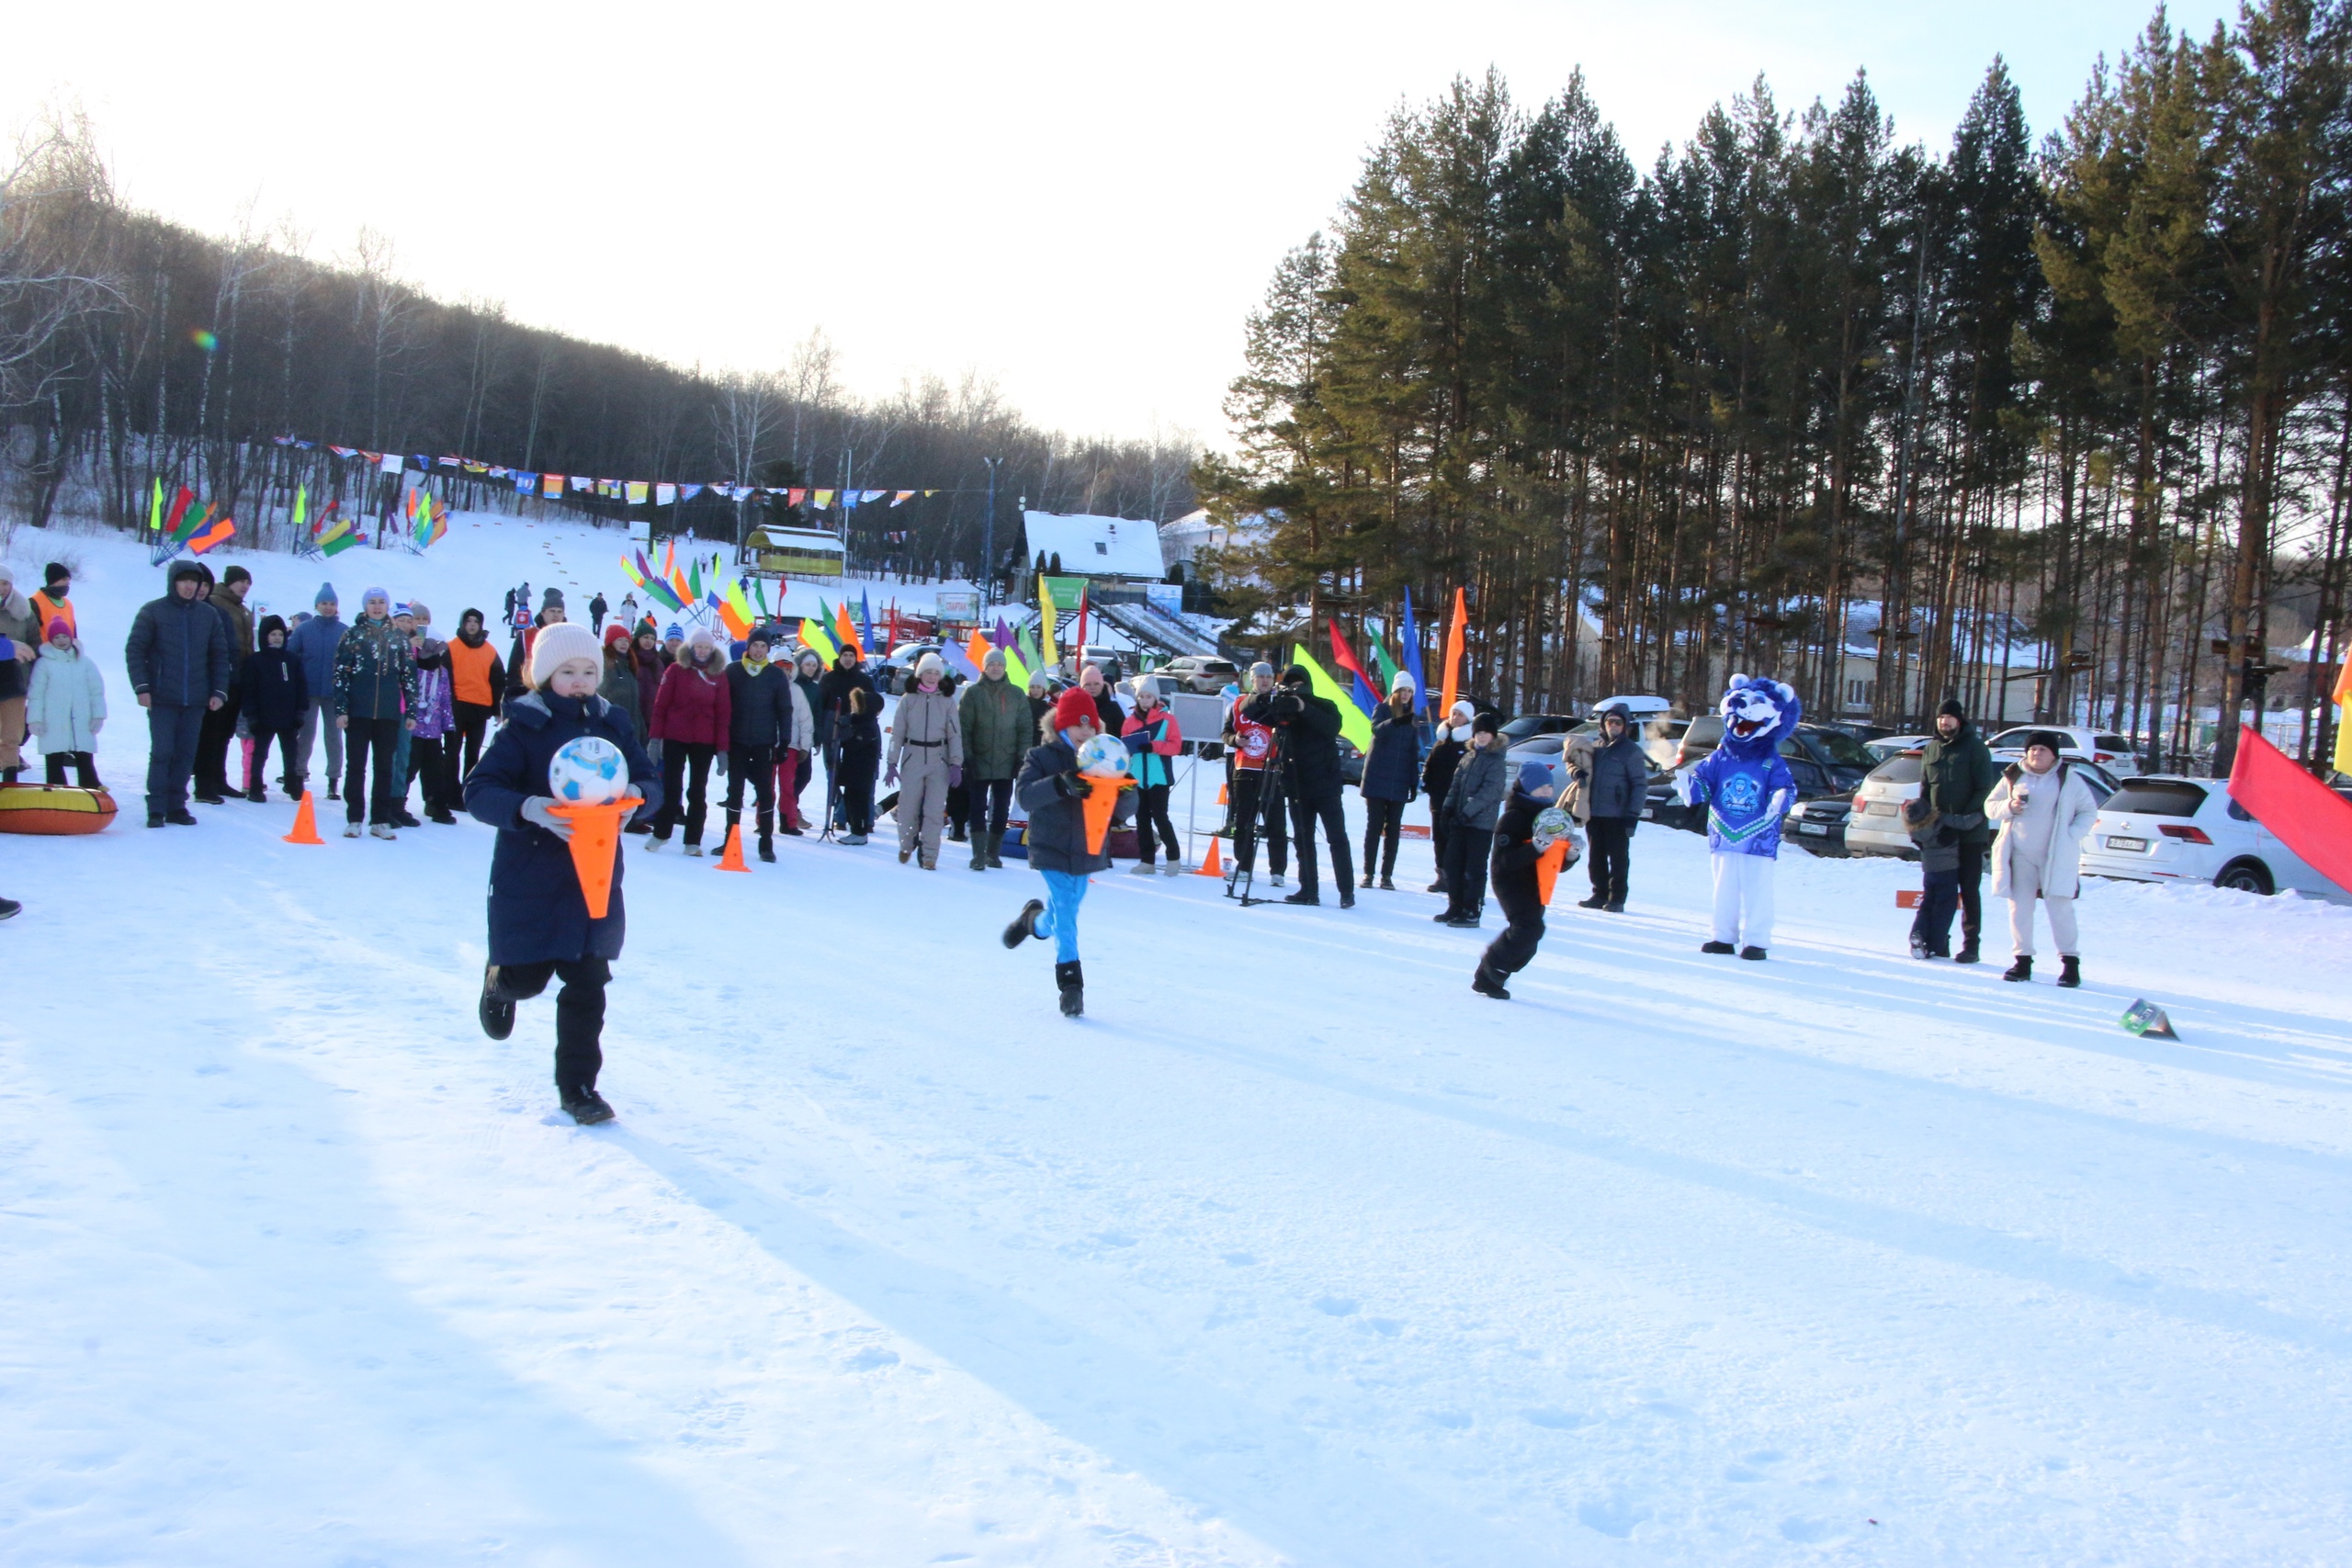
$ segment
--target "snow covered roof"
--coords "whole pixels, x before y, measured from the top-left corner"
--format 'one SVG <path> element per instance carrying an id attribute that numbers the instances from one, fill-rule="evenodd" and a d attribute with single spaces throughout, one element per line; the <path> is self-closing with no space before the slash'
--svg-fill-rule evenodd
<path id="1" fill-rule="evenodd" d="M 1026 510 L 1023 514 L 1028 557 L 1032 561 L 1042 552 L 1049 558 L 1058 555 L 1063 574 L 1077 576 L 1109 576 L 1159 581 L 1166 572 L 1158 526 L 1149 522 L 1089 514 L 1058 514 Z"/>

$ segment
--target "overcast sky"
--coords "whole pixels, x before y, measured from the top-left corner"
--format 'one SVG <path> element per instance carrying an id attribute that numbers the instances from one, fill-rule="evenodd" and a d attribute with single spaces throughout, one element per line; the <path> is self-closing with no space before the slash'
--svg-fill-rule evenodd
<path id="1" fill-rule="evenodd" d="M 1532 106 L 1579 67 L 1640 164 L 1763 73 L 1784 108 L 1835 96 L 1864 67 L 1903 136 L 1941 149 L 1992 56 L 2008 58 L 2038 136 L 2056 123 L 2102 51 L 2117 54 L 2151 15 L 2143 0 L 1758 4 L 1754 0 L 1447 0 L 1120 6 L 1091 4 L 503 4 L 123 6 L 11 6 L 0 31 L 0 121 L 16 128 L 48 100 L 85 107 L 131 201 L 209 231 L 291 219 L 322 258 L 346 254 L 362 224 L 392 235 L 402 275 L 433 293 L 503 300 L 515 318 L 707 367 L 776 366 L 812 327 L 831 334 L 853 388 L 877 393 L 924 372 L 987 374 L 1033 419 L 1087 434 L 1184 429 L 1222 443 L 1221 391 L 1237 367 L 1242 323 L 1281 254 L 1329 219 L 1388 111 L 1494 64 Z M 2171 16 L 2201 35 L 2224 7 L 2191 0 Z"/>

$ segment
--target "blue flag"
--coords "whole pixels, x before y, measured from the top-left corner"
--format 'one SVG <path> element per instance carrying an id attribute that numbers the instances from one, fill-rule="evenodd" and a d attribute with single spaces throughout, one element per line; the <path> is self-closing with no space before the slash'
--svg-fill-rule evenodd
<path id="1" fill-rule="evenodd" d="M 1420 648 L 1408 586 L 1404 592 L 1401 640 L 1404 665 L 1414 683 L 1415 703 L 1417 709 L 1426 705 L 1427 698 L 1427 685 L 1424 674 Z"/>
<path id="2" fill-rule="evenodd" d="M 1374 716 L 1380 705 L 1377 698 L 1360 673 L 1351 674 L 1353 698 L 1367 717 Z"/>
<path id="3" fill-rule="evenodd" d="M 862 638 L 867 648 L 872 649 L 874 645 L 872 617 L 865 590 L 861 589 L 860 616 Z"/>

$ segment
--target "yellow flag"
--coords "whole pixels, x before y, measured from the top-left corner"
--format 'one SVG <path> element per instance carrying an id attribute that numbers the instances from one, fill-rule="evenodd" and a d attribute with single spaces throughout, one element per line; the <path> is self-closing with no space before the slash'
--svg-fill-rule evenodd
<path id="1" fill-rule="evenodd" d="M 1038 579 L 1039 602 L 1041 617 L 1041 649 L 1047 665 L 1059 663 L 1060 657 L 1056 642 L 1057 614 L 1050 587 L 1042 573 Z"/>
<path id="2" fill-rule="evenodd" d="M 835 662 L 838 651 L 836 646 L 813 619 L 804 618 L 800 625 L 800 637 L 804 647 L 818 650 L 828 668 Z"/>
<path id="3" fill-rule="evenodd" d="M 1340 733 L 1361 751 L 1369 755 L 1373 739 L 1371 723 L 1355 703 L 1351 695 L 1310 657 L 1303 646 L 1294 644 L 1293 662 L 1303 666 L 1308 671 L 1315 694 L 1332 701 L 1340 714 Z"/>

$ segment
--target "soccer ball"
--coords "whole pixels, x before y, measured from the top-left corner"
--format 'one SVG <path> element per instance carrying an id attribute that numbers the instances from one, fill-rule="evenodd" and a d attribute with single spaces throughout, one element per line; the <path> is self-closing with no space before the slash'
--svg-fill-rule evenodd
<path id="1" fill-rule="evenodd" d="M 1129 753 L 1124 742 L 1106 734 L 1099 734 L 1078 748 L 1077 760 L 1081 773 L 1097 776 L 1110 776 L 1126 773 L 1129 766 Z"/>
<path id="2" fill-rule="evenodd" d="M 626 759 L 619 748 L 601 737 L 583 736 L 568 742 L 559 750 L 549 765 L 549 785 L 552 797 L 566 805 L 607 805 L 623 797 L 629 786 Z"/>

